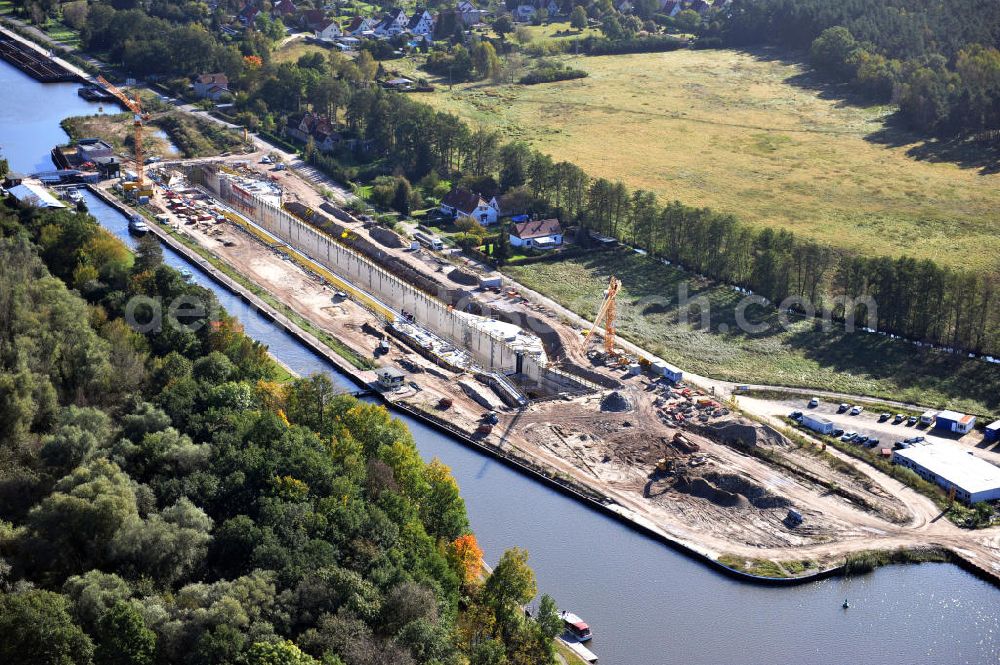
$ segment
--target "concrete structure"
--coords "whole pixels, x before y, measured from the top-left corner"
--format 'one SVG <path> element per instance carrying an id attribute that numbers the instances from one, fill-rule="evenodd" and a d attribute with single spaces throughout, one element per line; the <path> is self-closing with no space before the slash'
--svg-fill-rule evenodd
<path id="1" fill-rule="evenodd" d="M 804 414 L 801 423 L 804 426 L 821 434 L 831 434 L 834 428 L 834 423 L 830 420 L 824 417 L 810 414 Z"/>
<path id="2" fill-rule="evenodd" d="M 381 389 L 390 390 L 403 385 L 405 378 L 405 373 L 393 367 L 383 367 L 376 370 L 376 375 L 378 384 Z"/>
<path id="3" fill-rule="evenodd" d="M 1000 468 L 965 451 L 957 446 L 945 443 L 916 446 L 894 451 L 893 462 L 911 469 L 926 480 L 933 482 L 950 491 L 953 487 L 957 498 L 969 504 L 987 500 L 1000 499 Z"/>
<path id="4" fill-rule="evenodd" d="M 934 428 L 962 434 L 968 433 L 974 427 L 976 420 L 976 416 L 963 414 L 954 411 L 947 410 L 937 413 Z"/>
<path id="5" fill-rule="evenodd" d="M 506 374 L 519 374 L 529 381 L 540 383 L 548 379 L 544 355 L 535 355 L 525 350 L 522 339 L 511 342 L 499 333 L 494 325 L 483 325 L 480 317 L 467 317 L 433 296 L 405 282 L 385 269 L 287 212 L 269 203 L 243 185 L 240 181 L 209 166 L 197 166 L 191 172 L 192 181 L 199 183 L 271 234 L 287 243 L 333 273 L 349 281 L 354 287 L 374 296 L 397 312 L 407 311 L 414 323 L 467 352 L 481 368 Z"/>
<path id="6" fill-rule="evenodd" d="M 103 140 L 95 138 L 86 138 L 78 140 L 77 147 L 78 157 L 80 162 L 96 162 L 99 158 L 111 157 L 115 154 L 112 146 Z"/>
<path id="7" fill-rule="evenodd" d="M 13 187 L 7 190 L 9 195 L 18 201 L 18 203 L 31 207 L 40 208 L 65 208 L 66 206 L 60 202 L 50 193 L 38 183 L 28 181 Z"/>

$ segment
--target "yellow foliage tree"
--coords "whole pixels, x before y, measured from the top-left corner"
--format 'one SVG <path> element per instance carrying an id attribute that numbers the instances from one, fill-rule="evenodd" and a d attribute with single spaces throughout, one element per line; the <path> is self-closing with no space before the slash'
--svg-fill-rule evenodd
<path id="1" fill-rule="evenodd" d="M 462 573 L 464 586 L 472 586 L 479 582 L 483 567 L 483 553 L 473 533 L 457 537 L 450 545 L 450 553 Z"/>

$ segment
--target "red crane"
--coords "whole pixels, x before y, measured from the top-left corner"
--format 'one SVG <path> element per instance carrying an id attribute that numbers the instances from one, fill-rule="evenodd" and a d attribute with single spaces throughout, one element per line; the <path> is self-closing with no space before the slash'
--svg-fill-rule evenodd
<path id="1" fill-rule="evenodd" d="M 138 95 L 130 97 L 122 90 L 115 86 L 99 75 L 97 80 L 104 88 L 118 99 L 128 109 L 134 114 L 134 151 L 137 180 L 140 191 L 145 189 L 142 131 L 144 121 L 149 120 L 149 115 L 142 112 L 141 99 Z"/>

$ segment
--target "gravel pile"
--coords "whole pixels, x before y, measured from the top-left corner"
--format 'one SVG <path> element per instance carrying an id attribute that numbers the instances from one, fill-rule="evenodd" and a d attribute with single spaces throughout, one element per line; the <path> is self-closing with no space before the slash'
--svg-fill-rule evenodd
<path id="1" fill-rule="evenodd" d="M 601 410 L 608 412 L 625 412 L 633 409 L 633 405 L 629 399 L 620 392 L 614 391 L 603 398 L 601 402 Z"/>

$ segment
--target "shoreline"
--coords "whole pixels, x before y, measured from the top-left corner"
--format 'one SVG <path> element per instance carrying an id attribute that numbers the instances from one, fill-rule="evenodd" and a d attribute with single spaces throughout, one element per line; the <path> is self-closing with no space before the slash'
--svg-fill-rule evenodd
<path id="1" fill-rule="evenodd" d="M 280 325 L 287 333 L 328 362 L 363 391 L 372 392 L 389 408 L 404 413 L 469 448 L 488 456 L 562 494 L 584 504 L 591 509 L 624 525 L 646 537 L 657 541 L 706 565 L 715 572 L 747 583 L 770 586 L 792 586 L 848 574 L 847 561 L 802 575 L 785 577 L 769 577 L 752 574 L 724 564 L 693 543 L 685 542 L 671 536 L 594 488 L 587 487 L 596 496 L 590 496 L 574 483 L 560 480 L 553 471 L 549 476 L 547 467 L 536 468 L 506 453 L 497 446 L 486 443 L 411 405 L 392 400 L 382 393 L 371 390 L 369 383 L 360 371 L 314 336 L 214 266 L 209 261 L 162 229 L 155 221 L 148 226 L 159 239 L 196 266 L 217 283 L 250 304 L 262 315 Z M 947 561 L 1000 588 L 1000 575 L 982 567 L 949 548 L 936 547 L 947 554 Z M 126 217 L 139 213 L 96 186 L 87 185 L 88 190 Z M 918 552 L 921 548 L 902 548 L 898 550 L 873 550 L 891 552 Z M 890 560 L 880 565 L 896 563 Z"/>

